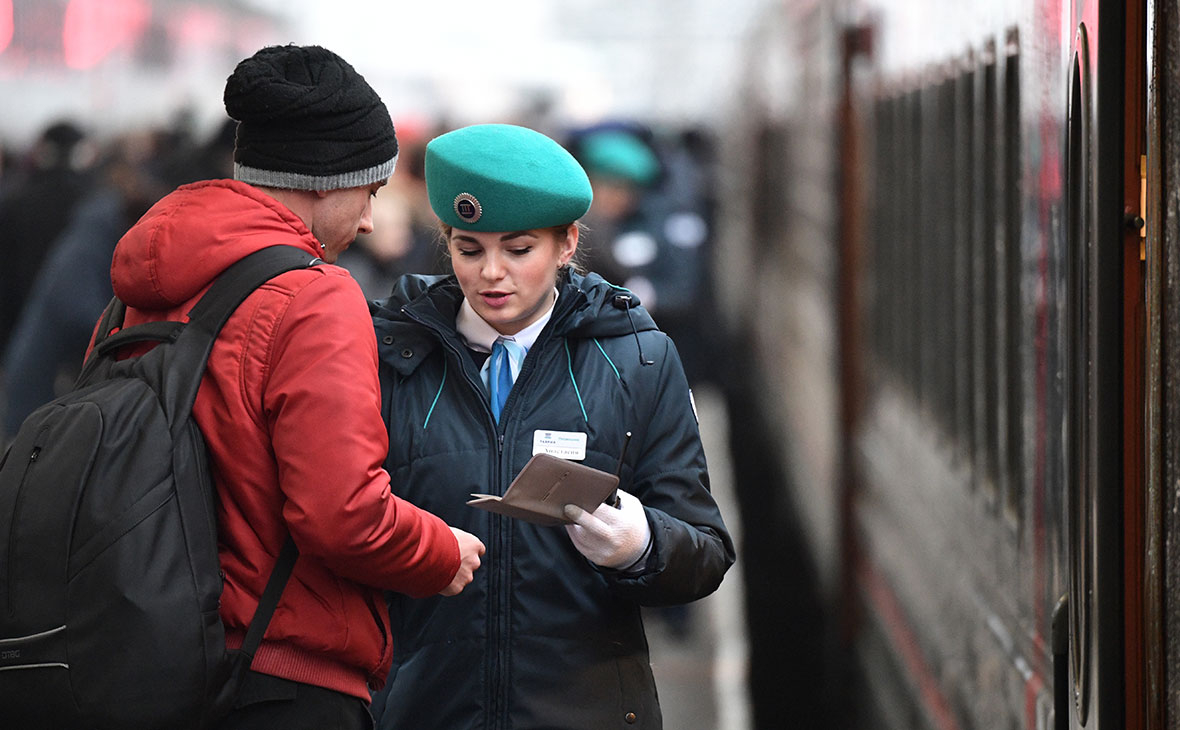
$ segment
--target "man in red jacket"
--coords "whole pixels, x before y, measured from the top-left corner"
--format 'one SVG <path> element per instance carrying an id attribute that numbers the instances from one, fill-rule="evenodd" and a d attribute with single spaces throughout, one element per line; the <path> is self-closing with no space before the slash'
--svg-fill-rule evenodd
<path id="1" fill-rule="evenodd" d="M 225 576 L 220 611 L 230 647 L 239 647 L 280 550 L 290 533 L 300 555 L 231 716 L 221 728 L 370 728 L 369 691 L 383 685 L 394 652 L 382 590 L 420 597 L 458 594 L 471 580 L 485 547 L 477 538 L 394 496 L 384 464 L 388 443 L 380 408 L 376 342 L 364 295 L 346 271 L 331 264 L 358 234 L 372 231 L 371 199 L 393 173 L 398 146 L 388 111 L 376 93 L 348 63 L 323 47 L 266 47 L 237 66 L 224 88 L 227 113 L 237 121 L 234 180 L 214 180 L 180 187 L 153 206 L 117 244 L 111 271 L 114 291 L 129 306 L 125 323 L 181 319 L 225 268 L 258 249 L 275 244 L 297 245 L 328 263 L 282 274 L 250 295 L 227 322 L 213 348 L 193 413 L 207 441 L 219 495 L 220 562 Z"/>

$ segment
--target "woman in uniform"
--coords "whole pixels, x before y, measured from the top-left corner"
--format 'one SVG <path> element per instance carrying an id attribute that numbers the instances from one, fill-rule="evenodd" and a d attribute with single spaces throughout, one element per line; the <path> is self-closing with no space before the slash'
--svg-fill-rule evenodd
<path id="1" fill-rule="evenodd" d="M 533 130 L 511 125 L 475 125 L 441 135 L 426 147 L 426 177 L 431 206 L 440 219 L 454 275 L 402 277 L 390 297 L 373 304 L 390 449 L 387 465 L 395 493 L 480 538 L 488 548 L 483 567 L 459 597 L 423 599 L 390 596 L 395 661 L 387 685 L 373 699 L 379 728 L 658 728 L 662 726 L 640 607 L 683 604 L 713 593 L 735 558 L 733 545 L 712 495 L 691 395 L 675 347 L 631 293 L 575 266 L 582 217 L 593 196 L 584 170 L 560 144 Z M 536 453 L 548 453 L 619 476 L 617 495 L 591 510 L 565 506 L 566 524 L 542 525 L 468 506 L 474 493 L 500 495 Z"/>

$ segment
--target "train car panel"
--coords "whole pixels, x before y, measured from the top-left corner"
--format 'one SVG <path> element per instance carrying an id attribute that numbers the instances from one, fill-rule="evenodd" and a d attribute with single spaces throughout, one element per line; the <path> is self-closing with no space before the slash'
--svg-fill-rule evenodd
<path id="1" fill-rule="evenodd" d="M 755 390 L 769 394 L 792 394 L 768 414 L 767 426 L 775 430 L 772 440 L 800 457 L 787 459 L 794 465 L 792 480 L 802 491 L 790 498 L 806 516 L 803 522 L 811 543 L 822 546 L 817 574 L 826 578 L 825 593 L 835 594 L 839 565 L 837 505 L 831 485 L 837 480 L 834 360 L 834 329 L 810 326 L 833 306 L 832 291 L 821 283 L 831 278 L 834 265 L 829 245 L 836 208 L 829 191 L 834 172 L 832 128 L 822 117 L 806 119 L 794 107 L 802 98 L 830 108 L 836 65 L 826 62 L 800 64 L 797 57 L 830 58 L 833 39 L 827 31 L 832 22 L 830 7 L 820 3 L 780 4 L 760 24 L 751 46 L 751 61 L 733 136 L 723 141 L 723 155 L 733 160 L 730 171 L 743 170 L 721 180 L 723 198 L 740 202 L 742 210 L 722 208 L 730 244 L 722 247 L 717 289 L 726 301 L 726 313 L 734 329 L 752 328 L 761 334 L 751 339 L 756 363 L 773 363 L 773 367 L 743 368 L 743 375 L 759 380 Z M 756 271 L 782 271 L 783 277 L 770 286 L 750 286 L 759 279 Z M 804 414 L 820 415 L 803 434 L 786 437 Z M 820 242 L 814 246 L 788 246 L 792 238 Z M 750 140 L 752 144 L 731 145 L 736 138 Z M 812 313 L 797 319 L 791 313 Z"/>
<path id="2" fill-rule="evenodd" d="M 1159 727 L 1165 714 L 1149 683 L 1165 681 L 1164 621 L 1151 596 L 1172 607 L 1157 550 L 1169 544 L 1160 506 L 1165 479 L 1145 488 L 1151 473 L 1175 474 L 1167 440 L 1169 351 L 1147 358 L 1151 342 L 1168 342 L 1167 317 L 1146 328 L 1152 304 L 1144 295 L 1144 260 L 1168 272 L 1167 243 L 1139 243 L 1145 200 L 1139 181 L 1168 157 L 1170 141 L 1146 155 L 1144 44 L 1164 41 L 1159 16 L 1175 13 L 1175 3 L 1116 3 L 1103 0 L 1003 0 L 957 8 L 934 2 L 787 3 L 776 8 L 759 34 L 759 45 L 796 62 L 790 86 L 754 67 L 742 97 L 775 102 L 748 105 L 726 152 L 766 172 L 731 182 L 724 207 L 721 278 L 752 293 L 746 301 L 728 302 L 730 320 L 755 354 L 751 374 L 767 397 L 760 403 L 782 444 L 781 461 L 831 605 L 840 613 L 879 726 L 950 728 L 1082 728 Z M 1165 436 L 1145 429 L 1147 392 L 1165 391 L 1155 421 Z M 1159 302 L 1169 293 L 1164 273 L 1154 274 Z"/>

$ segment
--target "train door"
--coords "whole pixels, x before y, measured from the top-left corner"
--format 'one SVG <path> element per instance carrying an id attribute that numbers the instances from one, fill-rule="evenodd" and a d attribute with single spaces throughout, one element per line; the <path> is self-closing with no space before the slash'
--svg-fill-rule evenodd
<path id="1" fill-rule="evenodd" d="M 1143 279 L 1137 233 L 1128 233 L 1129 198 L 1138 210 L 1140 149 L 1142 144 L 1142 57 L 1134 30 L 1142 26 L 1142 12 L 1129 3 L 1081 0 L 1073 5 L 1074 36 L 1069 74 L 1065 231 L 1067 338 L 1065 433 L 1065 570 L 1067 594 L 1059 627 L 1068 630 L 1067 641 L 1060 641 L 1056 691 L 1057 727 L 1101 729 L 1144 727 L 1143 658 L 1142 575 L 1144 434 L 1143 413 Z"/>
<path id="2" fill-rule="evenodd" d="M 1121 189 L 1118 194 L 1119 253 L 1122 259 L 1123 327 L 1123 604 L 1124 728 L 1161 729 L 1150 707 L 1157 699 L 1149 689 L 1147 648 L 1154 644 L 1145 600 L 1151 580 L 1146 570 L 1147 541 L 1153 532 L 1148 526 L 1147 506 L 1146 367 L 1147 359 L 1146 335 L 1145 192 L 1146 156 L 1146 83 L 1145 38 L 1147 1 L 1128 0 L 1121 8 L 1125 12 L 1122 24 L 1122 125 Z"/>
<path id="3" fill-rule="evenodd" d="M 1165 540 L 1165 536 L 1176 534 L 1175 498 L 1167 485 L 1176 483 L 1179 430 L 1177 400 L 1169 384 L 1177 382 L 1177 365 L 1180 361 L 1180 343 L 1174 335 L 1164 336 L 1167 331 L 1175 332 L 1176 312 L 1180 311 L 1180 289 L 1176 286 L 1179 234 L 1165 223 L 1163 191 L 1176 185 L 1180 143 L 1167 110 L 1175 108 L 1180 90 L 1175 75 L 1169 76 L 1167 59 L 1174 58 L 1180 39 L 1175 30 L 1175 1 L 1151 0 L 1142 7 L 1143 88 L 1137 91 L 1144 100 L 1143 139 L 1140 168 L 1140 216 L 1133 221 L 1141 236 L 1144 301 L 1145 442 L 1144 487 L 1142 503 L 1143 525 L 1140 542 L 1142 553 L 1141 629 L 1135 649 L 1140 655 L 1142 697 L 1138 698 L 1144 719 L 1142 727 L 1155 730 L 1176 726 L 1176 641 L 1165 644 L 1165 636 L 1176 636 L 1178 614 L 1173 593 L 1164 587 L 1175 584 L 1177 572 L 1175 540 Z"/>

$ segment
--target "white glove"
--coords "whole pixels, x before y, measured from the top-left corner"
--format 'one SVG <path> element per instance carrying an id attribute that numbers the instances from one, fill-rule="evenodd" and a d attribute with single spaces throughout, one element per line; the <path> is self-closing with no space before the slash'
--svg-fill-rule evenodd
<path id="1" fill-rule="evenodd" d="M 607 568 L 622 569 L 632 566 L 646 552 L 651 536 L 650 529 L 643 506 L 636 497 L 622 490 L 617 490 L 619 507 L 601 503 L 592 514 L 575 505 L 567 504 L 563 509 L 565 516 L 574 523 L 565 526 L 576 549 L 594 564 Z"/>

